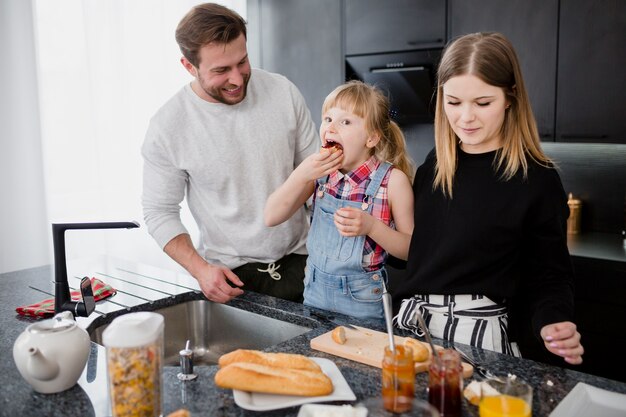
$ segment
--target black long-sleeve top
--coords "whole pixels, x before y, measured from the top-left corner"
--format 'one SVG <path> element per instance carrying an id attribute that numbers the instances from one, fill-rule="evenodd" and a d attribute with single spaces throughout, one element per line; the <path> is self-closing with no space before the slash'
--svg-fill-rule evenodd
<path id="1" fill-rule="evenodd" d="M 417 171 L 413 186 L 415 197 L 415 226 L 411 242 L 406 272 L 403 279 L 394 290 L 394 306 L 399 306 L 402 299 L 417 294 L 483 294 L 498 302 L 516 300 L 524 306 L 525 316 L 520 320 L 532 323 L 532 331 L 536 338 L 544 325 L 562 321 L 573 321 L 573 273 L 567 245 L 566 222 L 569 212 L 566 196 L 557 171 L 529 161 L 527 179 L 521 171 L 508 181 L 501 179 L 500 173 L 494 172 L 494 161 L 497 151 L 480 154 L 467 154 L 458 147 L 458 163 L 454 181 L 452 199 L 445 197 L 440 188 L 433 190 L 434 170 L 436 157 L 433 150 Z"/>

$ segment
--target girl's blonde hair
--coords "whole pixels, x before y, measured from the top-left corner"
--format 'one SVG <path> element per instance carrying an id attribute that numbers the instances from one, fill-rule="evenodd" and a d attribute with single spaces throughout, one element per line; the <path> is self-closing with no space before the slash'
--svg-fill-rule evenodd
<path id="1" fill-rule="evenodd" d="M 529 158 L 544 166 L 553 166 L 552 161 L 542 152 L 538 131 L 524 83 L 518 59 L 512 45 L 502 34 L 485 32 L 465 35 L 454 40 L 446 49 L 440 62 L 437 74 L 437 91 L 435 121 L 435 139 L 437 160 L 435 170 L 434 188 L 440 187 L 445 195 L 451 198 L 457 162 L 457 147 L 458 139 L 451 127 L 444 110 L 443 85 L 452 77 L 471 74 L 490 85 L 502 88 L 510 105 L 506 111 L 501 131 L 503 146 L 499 151 L 494 170 L 502 172 L 502 180 L 509 181 L 521 168 L 526 179 Z"/>
<path id="2" fill-rule="evenodd" d="M 354 80 L 339 86 L 326 97 L 322 107 L 322 115 L 333 106 L 354 114 L 364 119 L 368 134 L 378 134 L 380 139 L 377 145 L 371 150 L 371 154 L 376 156 L 379 160 L 390 162 L 395 167 L 405 173 L 412 182 L 414 173 L 414 165 L 407 152 L 404 134 L 399 127 L 389 116 L 389 99 L 376 87 Z"/>

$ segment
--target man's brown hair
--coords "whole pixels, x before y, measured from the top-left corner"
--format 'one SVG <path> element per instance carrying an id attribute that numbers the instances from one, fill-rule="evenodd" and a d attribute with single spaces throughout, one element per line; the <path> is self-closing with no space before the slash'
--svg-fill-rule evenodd
<path id="1" fill-rule="evenodd" d="M 200 61 L 198 54 L 200 49 L 204 46 L 213 42 L 221 44 L 227 44 L 235 40 L 242 34 L 246 37 L 246 22 L 240 15 L 228 8 L 214 3 L 205 3 L 193 7 L 183 18 L 178 25 L 175 34 L 176 40 L 183 55 L 192 65 L 198 68 Z"/>

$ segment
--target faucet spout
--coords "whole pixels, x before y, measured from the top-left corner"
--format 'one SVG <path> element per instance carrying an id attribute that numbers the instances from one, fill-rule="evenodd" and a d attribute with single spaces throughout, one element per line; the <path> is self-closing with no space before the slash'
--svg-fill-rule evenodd
<path id="1" fill-rule="evenodd" d="M 78 302 L 72 301 L 71 298 L 67 276 L 65 241 L 65 230 L 88 229 L 116 229 L 123 228 L 130 229 L 139 227 L 138 222 L 96 222 L 94 223 L 52 223 L 52 230 L 55 270 L 55 315 L 62 311 L 71 311 L 74 316 L 81 316 L 86 317 L 90 315 L 95 308 L 95 303 L 89 278 L 83 278 L 80 285 L 83 302 Z"/>

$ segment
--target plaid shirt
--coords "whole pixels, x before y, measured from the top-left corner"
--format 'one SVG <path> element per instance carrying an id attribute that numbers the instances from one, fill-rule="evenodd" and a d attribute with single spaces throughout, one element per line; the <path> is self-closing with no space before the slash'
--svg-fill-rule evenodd
<path id="1" fill-rule="evenodd" d="M 330 175 L 327 183 L 326 192 L 333 197 L 351 201 L 362 202 L 365 196 L 365 192 L 370 182 L 370 175 L 379 167 L 380 163 L 376 157 L 372 156 L 369 160 L 355 170 L 346 174 L 336 171 Z M 371 215 L 390 227 L 394 227 L 392 222 L 388 199 L 388 192 L 387 188 L 390 174 L 393 168 L 388 170 L 382 182 L 373 199 Z M 366 236 L 363 254 L 362 265 L 366 271 L 373 271 L 381 268 L 387 257 L 386 251 L 373 240 Z M 313 204 L 315 203 L 316 193 L 313 193 Z M 318 182 L 316 189 L 320 186 Z"/>

